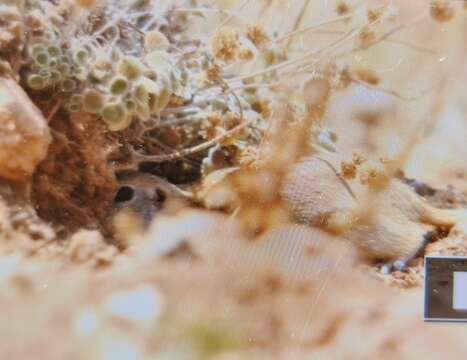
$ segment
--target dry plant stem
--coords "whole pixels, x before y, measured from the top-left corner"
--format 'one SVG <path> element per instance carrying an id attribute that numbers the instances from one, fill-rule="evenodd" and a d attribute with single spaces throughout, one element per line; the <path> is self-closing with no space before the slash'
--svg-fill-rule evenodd
<path id="1" fill-rule="evenodd" d="M 243 107 L 239 98 L 235 91 L 231 89 L 227 83 L 222 79 L 218 78 L 220 85 L 229 90 L 229 91 L 235 98 L 239 107 L 241 123 L 235 127 L 216 137 L 208 141 L 193 147 L 175 152 L 171 154 L 161 155 L 143 155 L 137 152 L 133 149 L 131 149 L 132 155 L 136 160 L 158 162 L 170 161 L 179 159 L 191 154 L 199 152 L 209 148 L 217 144 L 228 137 L 232 135 L 251 124 L 255 119 L 251 119 L 246 122 L 244 118 Z"/>
<path id="2" fill-rule="evenodd" d="M 339 22 L 349 19 L 355 16 L 355 13 L 351 13 L 344 15 L 340 16 L 317 23 L 309 25 L 301 29 L 297 29 L 300 23 L 294 29 L 294 30 L 283 36 L 272 40 L 265 46 L 268 47 L 276 43 L 279 43 L 285 40 L 289 39 L 289 43 L 287 45 L 287 49 L 291 40 L 290 38 L 296 35 L 302 34 L 311 30 L 319 29 L 321 27 Z M 374 24 L 380 20 L 377 20 L 369 24 L 370 26 Z M 383 6 L 377 7 L 376 10 L 384 8 L 384 4 Z"/>
<path id="3" fill-rule="evenodd" d="M 283 82 L 281 81 L 276 81 L 278 82 L 268 83 L 259 83 L 243 85 L 239 85 L 231 88 L 233 89 L 231 90 L 241 90 L 252 89 L 267 88 L 271 88 L 277 86 L 278 86 Z"/>
<path id="4" fill-rule="evenodd" d="M 133 148 L 132 151 L 133 155 L 136 160 L 156 162 L 173 161 L 181 158 L 185 156 L 199 152 L 207 149 L 215 145 L 221 141 L 239 131 L 252 123 L 255 119 L 251 119 L 250 121 L 245 121 L 241 124 L 221 135 L 211 140 L 201 144 L 188 149 L 181 150 L 171 154 L 161 155 L 143 155 L 136 152 Z"/>
<path id="5" fill-rule="evenodd" d="M 304 28 L 292 31 L 279 38 L 272 40 L 262 47 L 263 49 L 267 49 L 271 46 L 275 44 L 279 43 L 285 40 L 289 39 L 289 43 L 287 45 L 287 49 L 291 41 L 294 36 L 304 33 L 311 30 L 320 28 L 320 27 L 338 22 L 350 18 L 355 15 L 351 14 L 342 16 L 338 17 L 320 22 L 321 23 L 312 24 Z M 233 67 L 237 61 L 230 64 L 229 63 L 229 67 Z M 341 34 L 345 34 L 342 31 Z"/>
<path id="6" fill-rule="evenodd" d="M 429 54 L 435 55 L 439 55 L 438 51 L 432 49 L 426 48 L 420 45 L 411 43 L 407 41 L 396 39 L 387 38 L 382 40 L 382 41 L 390 43 L 397 44 L 401 45 L 413 50 Z M 314 32 L 316 33 L 314 34 L 324 34 L 341 35 L 345 33 L 344 31 L 332 30 L 319 30 Z"/>
<path id="7" fill-rule="evenodd" d="M 71 144 L 75 146 L 78 146 L 78 144 L 72 140 L 68 139 L 62 132 L 58 131 L 53 128 L 50 128 L 51 133 L 53 134 L 55 138 L 60 139 L 60 141 L 61 141 L 66 144 Z"/>
<path id="8" fill-rule="evenodd" d="M 352 82 L 357 83 L 362 86 L 388 94 L 397 98 L 404 101 L 415 101 L 420 99 L 433 90 L 435 88 L 430 88 L 423 91 L 416 95 L 411 96 L 403 95 L 394 90 L 378 86 L 373 86 L 363 81 L 356 79 L 352 79 Z"/>
<path id="9" fill-rule="evenodd" d="M 270 46 L 287 40 L 291 41 L 294 36 L 302 34 L 312 30 L 318 29 L 324 26 L 336 23 L 353 17 L 355 14 L 349 14 L 341 16 L 313 24 L 311 24 L 303 28 L 292 31 L 286 34 L 281 37 L 274 39 L 265 45 L 266 48 Z"/>
<path id="10" fill-rule="evenodd" d="M 332 50 L 334 48 L 339 45 L 343 42 L 357 36 L 359 29 L 355 29 L 350 31 L 346 34 L 332 43 L 323 48 L 316 50 L 311 50 L 306 52 L 301 56 L 269 67 L 260 71 L 254 73 L 236 77 L 227 80 L 231 82 L 239 81 L 262 75 L 294 65 L 300 64 L 300 63 L 313 56 L 321 55 Z M 378 19 L 367 25 L 370 26 L 374 25 L 381 20 Z M 395 32 L 393 30 L 382 36 L 388 36 Z"/>
<path id="11" fill-rule="evenodd" d="M 160 147 L 161 149 L 173 152 L 177 151 L 176 150 L 176 149 L 172 147 L 167 145 L 156 139 L 151 139 L 151 140 L 155 145 Z M 182 156 L 181 159 L 190 164 L 195 166 L 199 166 L 201 162 L 196 160 L 191 157 L 187 156 Z"/>
<path id="12" fill-rule="evenodd" d="M 302 56 L 274 65 L 262 70 L 249 74 L 244 75 L 229 79 L 226 79 L 227 81 L 232 82 L 244 80 L 254 77 L 264 75 L 274 71 L 282 69 L 290 66 L 299 64 L 311 57 L 319 55 L 325 52 L 330 50 L 344 41 L 356 35 L 356 31 L 355 30 L 348 33 L 331 44 L 317 50 L 312 50 L 305 52 Z"/>
<path id="13" fill-rule="evenodd" d="M 225 26 L 232 20 L 234 16 L 230 15 L 220 23 L 215 29 L 214 33 L 224 26 Z M 246 0 L 241 4 L 240 4 L 236 10 L 235 9 L 234 13 L 238 13 L 246 6 L 247 6 L 250 1 L 251 0 Z"/>
<path id="14" fill-rule="evenodd" d="M 267 125 L 267 127 L 262 138 L 261 138 L 259 146 L 259 150 L 260 158 L 263 158 L 265 155 L 264 151 L 265 151 L 266 144 L 270 142 L 271 138 L 271 132 L 273 125 L 275 121 L 275 110 L 273 110 L 270 115 L 270 120 Z"/>
<path id="15" fill-rule="evenodd" d="M 52 107 L 49 113 L 48 113 L 46 118 L 48 123 L 50 122 L 52 118 L 53 118 L 60 108 L 63 102 L 63 100 L 62 99 L 58 99 Z"/>
<path id="16" fill-rule="evenodd" d="M 122 12 L 120 12 L 113 20 L 105 25 L 100 29 L 93 34 L 94 37 L 98 37 L 103 34 L 110 29 L 117 26 L 120 21 L 122 21 Z"/>
<path id="17" fill-rule="evenodd" d="M 182 114 L 191 113 L 199 111 L 203 107 L 209 104 L 209 102 L 215 99 L 218 100 L 218 98 L 217 97 L 213 97 L 194 102 L 189 104 L 189 105 L 170 108 L 164 109 L 161 113 L 161 115 Z"/>
<path id="18" fill-rule="evenodd" d="M 305 16 L 305 14 L 308 8 L 311 1 L 312 0 L 305 0 L 301 10 L 294 24 L 293 29 L 294 31 L 300 27 L 303 20 Z M 286 45 L 286 48 L 287 50 L 290 46 L 292 42 L 292 38 L 290 37 Z"/>
<path id="19" fill-rule="evenodd" d="M 404 30 L 421 22 L 430 18 L 426 15 L 422 15 L 410 23 L 400 25 L 388 31 L 377 39 L 367 45 L 364 49 L 360 46 L 357 46 L 350 50 L 336 54 L 335 58 L 343 57 L 351 54 L 360 50 L 367 50 L 368 49 L 374 46 L 387 39 L 392 35 L 400 31 Z"/>
<path id="20" fill-rule="evenodd" d="M 205 119 L 202 117 L 193 117 L 192 115 L 188 115 L 183 117 L 172 119 L 166 120 L 154 126 L 154 130 L 156 128 L 163 128 L 185 124 L 189 124 L 193 125 L 203 121 Z"/>
<path id="21" fill-rule="evenodd" d="M 231 11 L 222 9 L 210 8 L 204 8 L 200 7 L 202 8 L 175 8 L 170 11 L 175 12 L 179 12 L 200 13 L 216 13 L 231 16 L 236 18 L 241 21 L 244 21 L 240 14 L 234 11 Z"/>
<path id="22" fill-rule="evenodd" d="M 392 39 L 388 38 L 382 40 L 390 43 L 399 44 L 408 48 L 421 52 L 434 55 L 440 55 L 437 51 L 432 49 L 426 48 L 417 44 L 414 44 L 403 40 L 397 39 Z"/>
<path id="23" fill-rule="evenodd" d="M 436 96 L 433 104 L 425 116 L 429 119 L 428 123 L 421 129 L 418 125 L 417 128 L 394 163 L 394 169 L 401 169 L 407 161 L 412 151 L 419 143 L 423 139 L 430 135 L 439 119 L 444 108 L 444 104 L 448 96 L 449 92 L 450 79 L 457 74 L 458 69 L 462 67 L 464 62 L 467 46 L 464 42 L 457 58 L 458 60 L 450 67 L 451 71 L 449 74 L 445 74 L 439 81 L 436 87 Z"/>

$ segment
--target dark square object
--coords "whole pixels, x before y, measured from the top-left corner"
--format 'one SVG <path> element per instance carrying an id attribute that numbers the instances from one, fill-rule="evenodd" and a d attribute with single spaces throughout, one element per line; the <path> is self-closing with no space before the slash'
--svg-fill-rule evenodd
<path id="1" fill-rule="evenodd" d="M 463 304 L 462 299 L 467 297 L 467 281 L 464 281 L 467 277 L 467 261 L 467 257 L 425 257 L 425 296 L 424 317 L 425 321 L 460 321 L 467 322 L 467 306 Z M 455 285 L 454 277 L 454 272 L 457 272 Z M 457 291 L 456 295 L 453 294 Z"/>

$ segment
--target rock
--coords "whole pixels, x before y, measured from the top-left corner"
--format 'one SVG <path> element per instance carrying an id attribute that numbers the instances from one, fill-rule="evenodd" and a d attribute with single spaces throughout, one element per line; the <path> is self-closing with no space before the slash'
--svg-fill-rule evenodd
<path id="1" fill-rule="evenodd" d="M 9 51 L 15 48 L 17 49 L 23 37 L 23 32 L 21 20 L 21 15 L 18 8 L 13 4 L 5 4 L 3 0 L 1 5 L 0 3 L 0 51 L 4 53 Z"/>
<path id="2" fill-rule="evenodd" d="M 48 147 L 51 141 L 51 134 L 46 120 L 38 109 L 31 101 L 27 95 L 17 83 L 13 79 L 7 78 L 0 78 L 0 177 L 9 180 L 17 182 L 25 182 L 34 172 L 38 163 L 44 159 L 46 155 Z"/>
<path id="3" fill-rule="evenodd" d="M 104 305 L 106 313 L 113 317 L 122 319 L 134 324 L 149 327 L 153 325 L 157 319 L 159 319 L 163 312 L 164 304 L 162 296 L 155 288 L 148 284 L 142 284 L 126 291 L 116 292 L 108 296 Z"/>
<path id="4" fill-rule="evenodd" d="M 101 233 L 96 230 L 89 230 L 81 229 L 70 238 L 66 249 L 66 253 L 70 258 L 71 261 L 77 264 L 86 264 L 97 267 L 105 266 L 111 264 L 117 254 L 117 250 L 114 246 L 110 245 L 105 242 Z"/>

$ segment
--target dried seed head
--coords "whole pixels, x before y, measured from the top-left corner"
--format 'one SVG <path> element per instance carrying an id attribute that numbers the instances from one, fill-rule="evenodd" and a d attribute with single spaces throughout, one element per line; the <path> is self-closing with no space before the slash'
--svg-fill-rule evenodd
<path id="1" fill-rule="evenodd" d="M 30 51 L 31 55 L 33 55 L 33 56 L 38 53 L 42 52 L 46 52 L 47 50 L 46 46 L 45 46 L 42 44 L 35 44 L 31 46 Z"/>
<path id="2" fill-rule="evenodd" d="M 38 75 L 42 77 L 43 79 L 47 80 L 50 76 L 51 74 L 50 69 L 46 68 L 43 68 L 39 70 Z"/>
<path id="3" fill-rule="evenodd" d="M 130 123 L 131 119 L 125 112 L 124 108 L 120 104 L 114 103 L 106 105 L 103 109 L 101 114 L 103 119 L 108 126 L 110 130 L 114 131 L 118 131 L 123 129 L 127 127 Z"/>
<path id="4" fill-rule="evenodd" d="M 381 182 L 383 175 L 383 173 L 379 171 L 375 168 L 369 165 L 368 166 L 364 166 L 360 169 L 359 174 L 359 179 L 362 185 L 373 187 L 377 186 Z"/>
<path id="5" fill-rule="evenodd" d="M 44 38 L 50 41 L 56 41 L 59 35 L 59 34 L 56 30 L 52 29 L 47 29 L 49 30 L 45 30 L 43 34 Z"/>
<path id="6" fill-rule="evenodd" d="M 368 48 L 371 45 L 375 42 L 376 38 L 375 32 L 371 30 L 366 26 L 359 32 L 358 39 L 359 45 L 364 49 Z"/>
<path id="7" fill-rule="evenodd" d="M 208 68 L 204 70 L 201 82 L 207 84 L 218 82 L 220 75 L 220 70 L 219 66 L 215 65 L 213 66 Z"/>
<path id="8" fill-rule="evenodd" d="M 157 73 L 161 74 L 170 72 L 173 66 L 172 64 L 172 60 L 169 54 L 165 51 L 155 50 L 146 55 L 145 59 L 148 66 Z"/>
<path id="9" fill-rule="evenodd" d="M 74 104 L 79 104 L 83 103 L 83 96 L 81 95 L 76 94 L 72 95 L 69 101 Z"/>
<path id="10" fill-rule="evenodd" d="M 144 122 L 145 121 L 149 120 L 151 114 L 150 113 L 148 105 L 138 104 L 137 103 L 136 113 L 138 117 L 138 119 Z"/>
<path id="11" fill-rule="evenodd" d="M 121 59 L 117 65 L 117 69 L 118 73 L 124 76 L 129 80 L 134 80 L 140 77 L 142 73 L 142 69 L 143 67 L 140 61 L 135 57 L 131 56 L 127 56 L 122 59 Z"/>
<path id="12" fill-rule="evenodd" d="M 136 110 L 137 106 L 135 101 L 131 99 L 127 99 L 126 101 L 125 99 L 125 109 L 128 111 L 126 112 L 132 113 Z"/>
<path id="13" fill-rule="evenodd" d="M 81 110 L 81 104 L 77 103 L 71 103 L 71 101 L 68 105 L 68 110 L 71 112 L 77 112 Z"/>
<path id="14" fill-rule="evenodd" d="M 51 84 L 55 84 L 59 82 L 62 78 L 61 73 L 55 70 L 52 70 L 50 73 L 50 75 L 49 80 Z"/>
<path id="15" fill-rule="evenodd" d="M 263 45 L 269 42 L 269 37 L 265 30 L 259 25 L 249 25 L 246 32 L 246 37 L 258 48 L 259 48 Z"/>
<path id="16" fill-rule="evenodd" d="M 104 95 L 100 92 L 96 90 L 92 89 L 87 89 L 84 94 L 83 105 L 85 111 L 90 113 L 97 114 L 101 112 L 104 106 L 105 99 Z"/>
<path id="17" fill-rule="evenodd" d="M 97 0 L 75 0 L 76 3 L 79 7 L 90 10 L 91 9 L 95 8 L 97 6 L 98 2 Z"/>
<path id="18" fill-rule="evenodd" d="M 341 174 L 344 179 L 351 180 L 356 178 L 357 172 L 357 168 L 355 164 L 354 163 L 342 162 L 341 165 Z"/>
<path id="19" fill-rule="evenodd" d="M 155 50 L 166 50 L 169 48 L 170 44 L 169 40 L 167 38 L 164 34 L 157 30 L 154 30 L 147 32 L 144 37 L 144 43 L 146 50 L 150 51 Z"/>
<path id="20" fill-rule="evenodd" d="M 336 10 L 335 10 L 338 15 L 344 15 L 348 13 L 349 13 L 350 9 L 348 5 L 345 1 L 339 1 L 336 7 Z"/>
<path id="21" fill-rule="evenodd" d="M 228 27 L 224 27 L 215 32 L 211 38 L 209 42 L 211 52 L 214 57 L 219 60 L 226 62 L 234 61 L 237 56 L 240 46 L 240 37 L 239 32 L 235 29 Z"/>
<path id="22" fill-rule="evenodd" d="M 449 2 L 451 1 L 441 0 L 433 0 L 430 4 L 430 14 L 433 19 L 439 22 L 445 22 L 450 21 L 453 17 L 455 13 L 455 11 L 453 5 Z"/>
<path id="23" fill-rule="evenodd" d="M 136 101 L 139 106 L 144 108 L 144 111 L 150 111 L 154 105 L 156 99 L 159 95 L 161 91 L 160 87 L 158 86 L 156 82 L 145 77 L 143 77 L 136 86 L 134 92 L 134 96 Z"/>
<path id="24" fill-rule="evenodd" d="M 113 79 L 112 80 L 110 84 L 110 90 L 111 94 L 116 95 L 121 95 L 127 92 L 129 85 L 127 79 L 123 77 L 119 76 L 118 76 Z"/>
<path id="25" fill-rule="evenodd" d="M 356 164 L 354 165 L 359 166 L 366 162 L 367 160 L 363 155 L 356 153 L 354 153 L 352 159 L 353 164 Z"/>
<path id="26" fill-rule="evenodd" d="M 60 48 L 54 45 L 52 45 L 47 48 L 47 50 L 48 54 L 52 57 L 56 57 L 60 56 L 61 52 Z"/>
<path id="27" fill-rule="evenodd" d="M 379 84 L 380 80 L 377 74 L 372 70 L 365 68 L 357 68 L 354 72 L 354 73 L 358 79 L 362 81 L 371 85 L 375 86 Z"/>
<path id="28" fill-rule="evenodd" d="M 136 102 L 140 104 L 147 104 L 149 96 L 149 94 L 144 84 L 138 84 L 135 88 L 133 94 L 134 97 Z"/>
<path id="29" fill-rule="evenodd" d="M 42 77 L 38 75 L 34 74 L 32 75 L 30 75 L 27 80 L 27 83 L 29 87 L 35 90 L 40 90 L 46 87 L 46 83 Z"/>
<path id="30" fill-rule="evenodd" d="M 71 92 L 76 89 L 76 85 L 75 81 L 69 78 L 65 78 L 61 83 L 60 86 L 63 92 Z"/>
<path id="31" fill-rule="evenodd" d="M 84 65 L 87 64 L 90 58 L 90 55 L 88 50 L 84 48 L 83 48 L 76 50 L 73 56 L 75 62 L 80 65 Z"/>
<path id="32" fill-rule="evenodd" d="M 238 52 L 238 57 L 240 60 L 249 61 L 253 60 L 256 56 L 257 50 L 255 46 L 249 39 L 245 38 L 241 38 L 241 46 Z"/>
<path id="33" fill-rule="evenodd" d="M 88 76 L 88 72 L 84 67 L 80 66 L 79 67 L 73 68 L 73 76 L 82 81 L 84 81 L 86 80 Z"/>
<path id="34" fill-rule="evenodd" d="M 59 65 L 58 63 L 57 69 L 62 75 L 62 76 L 66 77 L 69 76 L 71 70 L 69 64 L 65 63 L 60 63 Z"/>
<path id="35" fill-rule="evenodd" d="M 166 89 L 162 89 L 157 98 L 154 104 L 151 108 L 153 112 L 158 113 L 166 108 L 169 103 L 171 99 L 171 95 L 169 91 Z"/>
<path id="36" fill-rule="evenodd" d="M 255 53 L 252 49 L 248 48 L 243 48 L 239 51 L 238 56 L 238 58 L 241 60 L 246 61 L 250 61 L 254 59 L 255 57 Z"/>
<path id="37" fill-rule="evenodd" d="M 369 22 L 372 23 L 373 23 L 377 21 L 381 18 L 382 13 L 382 9 L 381 8 L 379 9 L 369 9 L 367 12 L 367 17 Z"/>
<path id="38" fill-rule="evenodd" d="M 34 60 L 38 66 L 44 66 L 48 65 L 50 59 L 49 55 L 45 52 L 39 52 L 34 55 Z"/>
<path id="39" fill-rule="evenodd" d="M 344 67 L 339 73 L 338 78 L 338 82 L 337 87 L 342 90 L 348 88 L 348 87 L 352 82 L 352 78 L 349 71 L 348 67 Z"/>

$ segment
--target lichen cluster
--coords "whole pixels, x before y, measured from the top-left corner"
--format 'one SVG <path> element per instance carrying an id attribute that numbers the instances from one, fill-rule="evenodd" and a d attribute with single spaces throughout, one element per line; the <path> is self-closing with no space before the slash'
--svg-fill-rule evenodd
<path id="1" fill-rule="evenodd" d="M 108 126 L 110 130 L 115 131 L 121 130 L 129 126 L 134 116 L 143 121 L 148 120 L 151 115 L 160 113 L 167 105 L 170 99 L 170 95 L 174 93 L 181 77 L 172 70 L 173 66 L 170 56 L 162 50 L 154 50 L 145 56 L 142 62 L 138 57 L 124 54 L 116 50 L 110 54 L 106 53 L 98 44 L 87 43 L 82 38 L 69 44 L 69 39 L 62 33 L 60 29 L 44 31 L 33 39 L 28 47 L 27 60 L 28 58 L 27 85 L 33 90 L 38 91 L 49 90 L 62 96 L 68 110 L 72 112 L 82 111 L 99 116 Z M 110 64 L 112 59 L 115 65 Z"/>
<path id="2" fill-rule="evenodd" d="M 44 95 L 60 101 L 62 112 L 85 112 L 94 119 L 104 122 L 110 131 L 120 131 L 130 128 L 124 136 L 123 145 L 114 156 L 118 161 L 133 167 L 142 162 L 160 162 L 202 156 L 194 160 L 206 173 L 215 168 L 238 163 L 244 149 L 258 142 L 266 126 L 265 122 L 268 114 L 268 103 L 257 96 L 255 88 L 244 88 L 241 81 L 239 89 L 233 89 L 234 84 L 224 80 L 223 69 L 227 63 L 253 61 L 270 37 L 260 26 L 249 26 L 243 34 L 231 27 L 222 27 L 207 39 L 184 32 L 190 20 L 196 13 L 181 11 L 192 4 L 191 0 L 167 4 L 159 1 L 114 1 L 95 5 L 91 11 L 80 12 L 77 20 L 78 5 L 68 7 L 40 2 L 27 4 L 26 25 L 31 34 L 26 43 L 25 60 L 21 75 L 33 98 Z"/>

